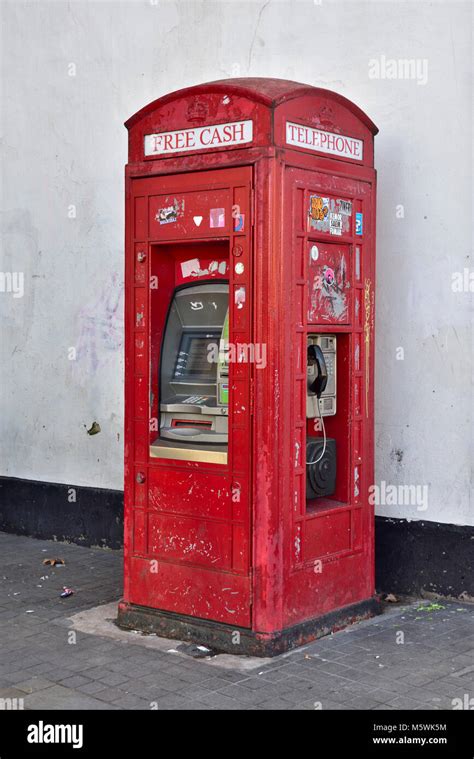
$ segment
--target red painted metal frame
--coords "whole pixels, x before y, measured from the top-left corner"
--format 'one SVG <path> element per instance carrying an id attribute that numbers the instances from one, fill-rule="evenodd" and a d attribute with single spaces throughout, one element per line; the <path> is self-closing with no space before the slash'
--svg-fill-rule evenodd
<path id="1" fill-rule="evenodd" d="M 373 514 L 367 491 L 374 478 L 373 456 L 375 228 L 375 172 L 373 168 L 373 139 L 377 129 L 356 105 L 335 93 L 281 80 L 247 79 L 209 83 L 170 94 L 152 103 L 129 120 L 129 162 L 126 172 L 125 550 L 125 579 L 123 608 L 134 604 L 247 628 L 261 640 L 298 623 L 371 598 L 374 592 Z M 248 266 L 251 271 L 247 339 L 267 346 L 267 368 L 250 370 L 246 375 L 250 439 L 246 468 L 233 471 L 232 459 L 226 471 L 229 494 L 236 477 L 247 492 L 249 511 L 243 522 L 247 529 L 232 535 L 232 553 L 239 551 L 239 540 L 250 552 L 242 570 L 229 566 L 220 571 L 147 550 L 137 551 L 140 531 L 147 534 L 151 490 L 157 483 L 167 510 L 173 511 L 173 498 L 180 499 L 178 477 L 194 473 L 200 494 L 213 489 L 223 465 L 150 460 L 145 417 L 136 419 L 137 382 L 147 377 L 134 371 L 137 333 L 143 344 L 142 365 L 148 365 L 151 348 L 162 337 L 148 325 L 138 330 L 135 319 L 136 290 L 144 287 L 142 280 L 135 281 L 137 253 L 146 245 L 147 261 L 157 252 L 152 240 L 134 237 L 136 187 L 145 187 L 144 196 L 161 195 L 165 186 L 189 189 L 198 184 L 209 190 L 219 182 L 232 188 L 243 184 L 248 181 L 248 206 Z M 317 332 L 339 335 L 340 414 L 326 420 L 329 435 L 337 437 L 343 475 L 337 498 L 306 504 L 304 494 L 304 437 L 311 429 L 305 419 L 305 335 Z M 350 319 L 341 324 L 307 322 L 309 243 L 344 245 L 351 255 Z M 253 144 L 149 159 L 143 156 L 144 134 L 252 118 L 254 129 Z M 363 236 L 355 236 L 354 222 L 349 236 L 335 237 L 306 228 L 307 208 L 311 193 L 349 198 L 364 218 Z M 357 138 L 364 141 L 364 161 L 345 160 L 285 145 L 286 120 Z M 240 594 L 240 606 L 228 607 L 227 587 Z M 354 247 L 361 249 L 361 276 L 355 279 Z M 161 545 L 172 539 L 170 526 L 160 522 Z M 180 586 L 180 603 L 170 604 L 168 591 Z M 234 234 L 227 234 L 231 266 Z M 182 596 L 186 584 L 192 584 L 197 592 Z M 150 562 L 157 559 L 157 574 L 150 573 Z M 137 473 L 145 475 L 145 483 L 137 487 Z"/>

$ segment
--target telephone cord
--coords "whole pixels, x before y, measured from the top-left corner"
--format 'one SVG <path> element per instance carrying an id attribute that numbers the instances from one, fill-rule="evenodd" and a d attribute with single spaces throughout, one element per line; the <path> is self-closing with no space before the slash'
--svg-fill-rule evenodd
<path id="1" fill-rule="evenodd" d="M 320 399 L 321 398 L 317 397 L 317 405 L 319 417 L 321 421 L 323 432 L 323 449 L 319 457 L 313 461 L 306 461 L 306 465 L 312 465 L 318 463 L 324 456 L 326 449 L 326 442 L 327 442 L 325 426 L 323 417 L 321 413 L 320 404 Z"/>

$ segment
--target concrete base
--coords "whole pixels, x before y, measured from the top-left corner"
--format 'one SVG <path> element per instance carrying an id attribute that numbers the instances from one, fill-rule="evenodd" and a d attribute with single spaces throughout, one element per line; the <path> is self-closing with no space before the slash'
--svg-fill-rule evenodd
<path id="1" fill-rule="evenodd" d="M 270 657 L 278 655 L 343 628 L 356 622 L 382 613 L 382 606 L 379 600 L 375 597 L 298 624 L 280 631 L 269 633 L 256 632 L 245 628 L 239 628 L 212 621 L 195 618 L 131 604 L 123 601 L 119 603 L 117 622 L 118 626 L 124 629 L 138 630 L 143 632 L 203 645 L 216 652 L 263 657 Z"/>

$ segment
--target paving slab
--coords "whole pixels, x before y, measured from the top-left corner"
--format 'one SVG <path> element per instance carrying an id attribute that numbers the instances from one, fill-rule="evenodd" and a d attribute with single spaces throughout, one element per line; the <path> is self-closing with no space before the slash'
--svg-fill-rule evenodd
<path id="1" fill-rule="evenodd" d="M 453 709 L 457 699 L 467 702 L 474 694 L 474 605 L 465 602 L 441 600 L 435 610 L 431 601 L 419 599 L 388 606 L 384 614 L 273 659 L 220 655 L 194 660 L 176 641 L 119 629 L 115 624 L 117 603 L 121 595 L 122 552 L 43 541 L 0 533 L 0 660 L 0 708 L 66 710 L 70 709 L 119 710 L 155 709 L 172 710 L 344 710 Z M 44 567 L 43 559 L 54 555 L 65 559 L 65 567 Z M 59 598 L 63 585 L 74 588 L 74 595 L 66 599 Z"/>

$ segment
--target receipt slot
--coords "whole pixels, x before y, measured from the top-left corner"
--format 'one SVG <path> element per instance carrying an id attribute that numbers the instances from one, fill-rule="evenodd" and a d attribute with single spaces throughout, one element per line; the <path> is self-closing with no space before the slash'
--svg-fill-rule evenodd
<path id="1" fill-rule="evenodd" d="M 374 597 L 373 509 L 368 496 L 373 473 L 375 211 L 374 124 L 356 105 L 336 93 L 285 80 L 235 79 L 199 85 L 161 97 L 128 119 L 129 159 L 126 169 L 125 523 L 124 597 L 119 605 L 118 625 L 206 645 L 233 654 L 275 655 L 379 610 Z"/>

